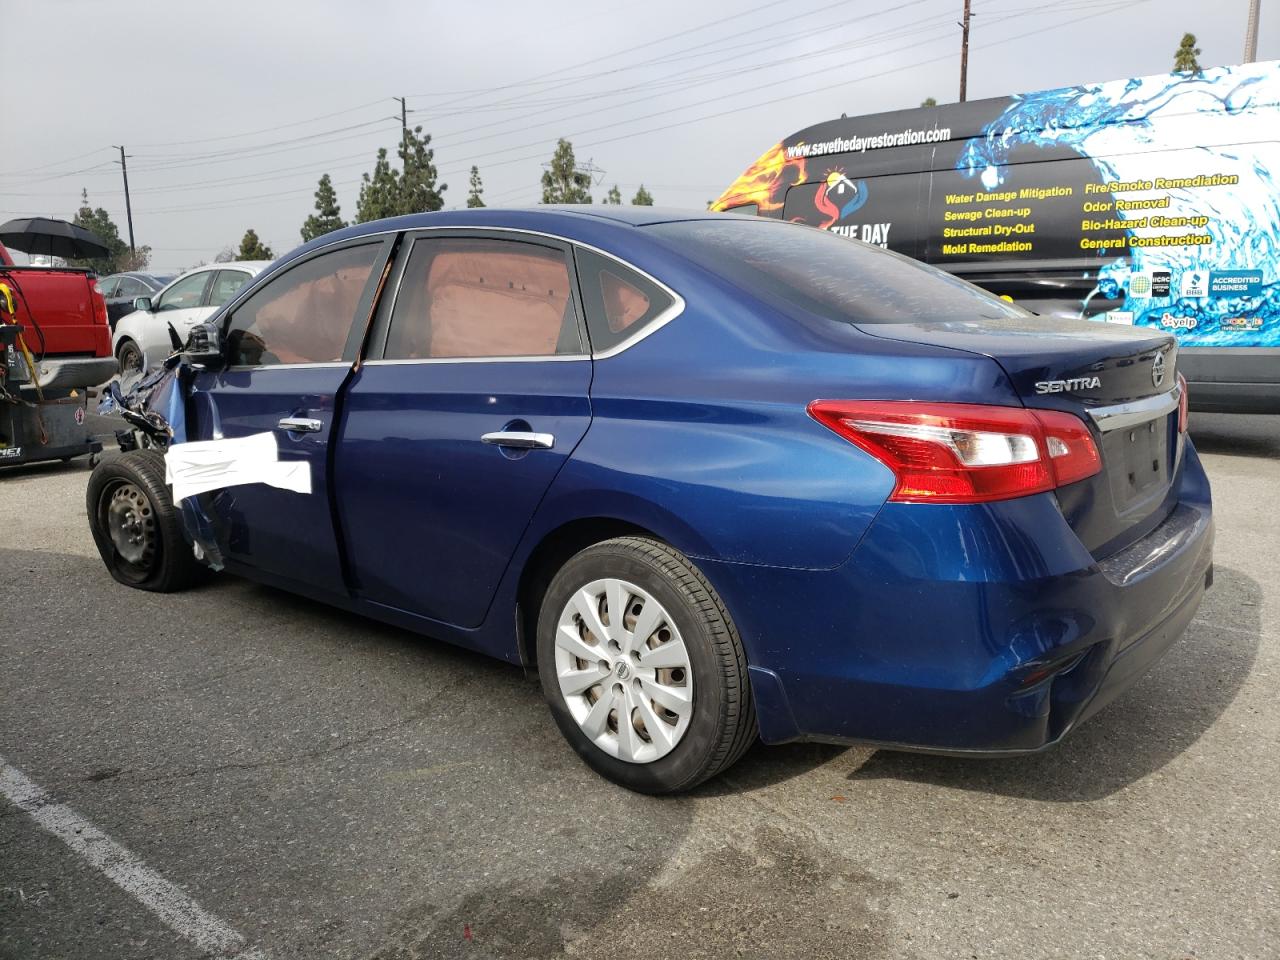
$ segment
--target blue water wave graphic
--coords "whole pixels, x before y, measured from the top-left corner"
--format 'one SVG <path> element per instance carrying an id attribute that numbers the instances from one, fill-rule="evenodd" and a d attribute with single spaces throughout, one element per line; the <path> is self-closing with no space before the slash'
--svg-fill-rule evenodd
<path id="1" fill-rule="evenodd" d="M 1089 159 L 1102 182 L 1125 182 L 1219 174 L 1238 176 L 1238 184 L 1168 189 L 1119 195 L 1125 198 L 1169 195 L 1169 206 L 1157 212 L 1170 218 L 1208 216 L 1209 223 L 1196 231 L 1211 235 L 1213 243 L 1205 246 L 1126 247 L 1105 253 L 1124 258 L 1101 266 L 1095 289 L 1081 304 L 1082 312 L 1092 298 L 1124 299 L 1123 310 L 1132 312 L 1134 324 L 1176 331 L 1179 341 L 1188 346 L 1280 346 L 1280 194 L 1276 182 L 1280 151 L 1276 142 L 1280 115 L 1280 71 L 1274 63 L 1252 65 L 1070 87 L 1013 97 L 1010 106 L 961 152 L 956 169 L 979 180 L 988 192 L 1002 185 L 1010 151 L 1022 146 L 1067 147 Z M 1261 271 L 1261 280 L 1249 293 L 1221 296 L 1182 296 L 1182 276 L 1196 270 L 1207 276 L 1228 271 Z M 1172 285 L 1168 297 L 1135 297 L 1129 287 L 1133 276 L 1168 271 Z M 1185 229 L 1148 228 L 1128 231 L 1127 237 L 1185 233 Z M 1135 219 L 1152 211 L 1115 212 L 1116 219 Z"/>

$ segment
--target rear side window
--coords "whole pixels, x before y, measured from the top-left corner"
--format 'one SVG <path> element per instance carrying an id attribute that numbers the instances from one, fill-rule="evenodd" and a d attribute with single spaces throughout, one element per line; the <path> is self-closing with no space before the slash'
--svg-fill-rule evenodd
<path id="1" fill-rule="evenodd" d="M 224 270 L 217 273 L 213 286 L 210 292 L 209 306 L 220 306 L 229 301 L 250 278 L 248 273 L 238 270 Z"/>
<path id="2" fill-rule="evenodd" d="M 380 241 L 346 248 L 316 256 L 272 278 L 233 312 L 227 333 L 230 364 L 253 366 L 341 360 L 361 297 L 380 252 Z"/>
<path id="3" fill-rule="evenodd" d="M 120 279 L 112 277 L 99 279 L 97 282 L 99 289 L 104 297 L 108 299 L 116 296 L 116 289 Z"/>
<path id="4" fill-rule="evenodd" d="M 597 353 L 606 351 L 639 334 L 668 315 L 676 303 L 670 293 L 646 277 L 614 260 L 581 248 L 576 253 L 592 348 Z"/>
<path id="5" fill-rule="evenodd" d="M 821 230 L 764 220 L 703 220 L 647 226 L 694 261 L 780 308 L 798 307 L 829 319 L 852 323 L 897 323 L 932 321 L 997 319 L 1028 316 L 1026 311 L 960 279 L 910 258 Z"/>
<path id="6" fill-rule="evenodd" d="M 391 318 L 384 357 L 390 359 L 451 359 L 499 357 L 536 357 L 582 353 L 577 315 L 571 292 L 571 271 L 564 250 L 526 242 L 481 238 L 430 238 L 416 240 L 406 265 Z"/>

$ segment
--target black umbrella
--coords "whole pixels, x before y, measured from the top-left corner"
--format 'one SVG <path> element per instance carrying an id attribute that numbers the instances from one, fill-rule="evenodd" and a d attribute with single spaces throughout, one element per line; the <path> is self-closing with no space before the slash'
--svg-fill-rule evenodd
<path id="1" fill-rule="evenodd" d="M 110 250 L 97 235 L 72 223 L 62 220 L 38 217 L 14 219 L 0 226 L 0 242 L 10 248 L 32 255 L 42 255 L 72 259 L 92 259 L 110 256 Z"/>

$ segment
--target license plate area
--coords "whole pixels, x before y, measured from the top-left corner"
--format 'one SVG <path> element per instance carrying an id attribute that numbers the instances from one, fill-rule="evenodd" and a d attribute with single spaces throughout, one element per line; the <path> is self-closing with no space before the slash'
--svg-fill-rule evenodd
<path id="1" fill-rule="evenodd" d="M 1165 493 L 1168 488 L 1172 471 L 1172 451 L 1170 441 L 1170 415 L 1161 415 L 1140 423 L 1108 431 L 1103 436 L 1103 455 L 1114 505 L 1118 514 L 1124 514 Z"/>

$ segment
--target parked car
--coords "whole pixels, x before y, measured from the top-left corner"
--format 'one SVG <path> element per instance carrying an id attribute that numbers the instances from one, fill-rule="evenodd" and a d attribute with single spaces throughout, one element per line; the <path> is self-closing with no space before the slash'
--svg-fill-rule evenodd
<path id="1" fill-rule="evenodd" d="M 118 320 L 112 335 L 112 349 L 122 373 L 136 373 L 157 365 L 174 351 L 171 327 L 180 341 L 185 341 L 187 334 L 194 325 L 203 321 L 229 300 L 251 279 L 269 266 L 271 261 L 238 261 L 198 267 L 179 276 L 153 297 L 144 295 L 134 300 L 135 310 Z"/>
<path id="2" fill-rule="evenodd" d="M 103 277 L 96 281 L 106 301 L 110 327 L 113 333 L 118 320 L 135 309 L 134 304 L 139 297 L 151 297 L 175 278 L 171 275 L 158 275 L 141 272 L 126 272 Z"/>
<path id="3" fill-rule="evenodd" d="M 858 742 L 962 754 L 1014 754 L 1045 749 L 1125 689 L 1185 631 L 1212 576 L 1210 486 L 1186 429 L 1186 397 L 1172 336 L 1152 330 L 1039 318 L 951 275 L 885 250 L 792 224 L 756 218 L 639 208 L 602 212 L 546 209 L 439 212 L 359 225 L 313 241 L 274 264 L 194 332 L 180 363 L 122 400 L 140 446 L 97 468 L 86 491 L 89 520 L 102 558 L 117 581 L 145 590 L 177 590 L 208 564 L 537 670 L 555 721 L 578 754 L 600 773 L 636 791 L 684 790 L 733 764 L 753 740 Z"/>
<path id="4" fill-rule="evenodd" d="M 15 265 L 6 247 L 0 243 L 0 466 L 72 457 L 101 450 L 101 443 L 85 423 L 86 389 L 102 383 L 114 374 L 105 303 L 88 271 L 79 269 Z"/>

